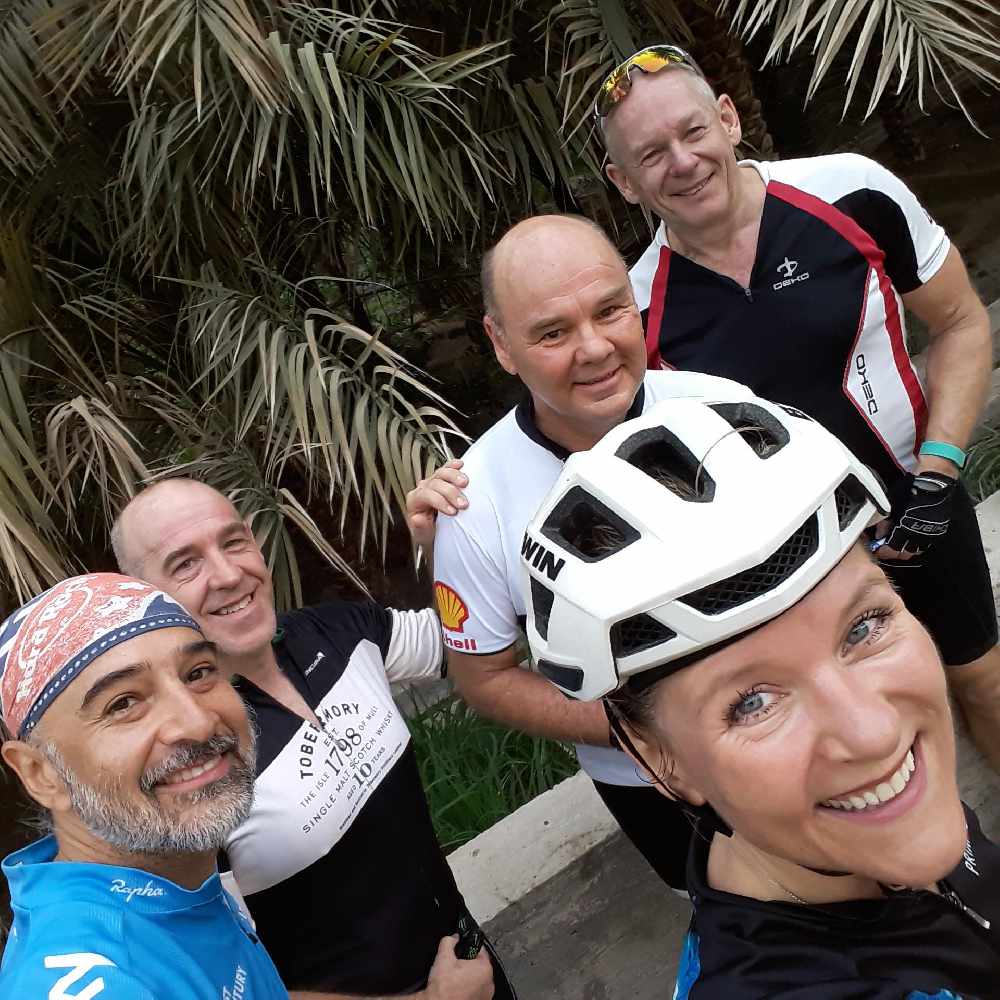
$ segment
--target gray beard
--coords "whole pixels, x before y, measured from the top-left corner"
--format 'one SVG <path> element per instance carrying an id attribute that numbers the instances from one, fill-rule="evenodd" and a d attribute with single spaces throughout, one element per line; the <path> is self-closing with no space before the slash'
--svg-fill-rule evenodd
<path id="1" fill-rule="evenodd" d="M 235 737 L 215 737 L 203 743 L 183 745 L 162 764 L 143 775 L 138 794 L 125 792 L 120 775 L 107 784 L 91 785 L 80 780 L 73 772 L 55 746 L 48 742 L 41 748 L 65 784 L 74 813 L 91 834 L 123 853 L 141 855 L 166 856 L 217 851 L 224 845 L 229 835 L 248 818 L 252 805 L 255 774 L 256 738 L 251 726 L 251 744 L 244 753 L 240 751 Z M 187 767 L 231 750 L 234 758 L 226 776 L 183 797 L 180 811 L 166 810 L 156 797 L 153 787 L 162 777 L 174 770 Z"/>

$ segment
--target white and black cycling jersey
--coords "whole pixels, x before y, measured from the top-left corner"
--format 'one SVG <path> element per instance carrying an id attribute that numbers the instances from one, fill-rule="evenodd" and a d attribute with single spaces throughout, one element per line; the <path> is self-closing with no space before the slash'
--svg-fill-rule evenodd
<path id="1" fill-rule="evenodd" d="M 469 482 L 464 490 L 470 505 L 452 517 L 438 518 L 434 551 L 435 591 L 446 646 L 459 652 L 478 655 L 498 652 L 512 645 L 522 633 L 526 611 L 521 578 L 521 549 L 526 527 L 559 476 L 570 452 L 544 435 L 537 427 L 529 396 L 478 439 L 462 457 Z M 689 372 L 647 372 L 626 418 L 636 417 L 662 399 L 684 397 L 752 395 L 751 391 L 725 379 Z M 610 748 L 581 745 L 576 748 L 581 767 L 594 779 L 611 784 L 646 787 L 634 764 L 624 753 Z"/>
<path id="2" fill-rule="evenodd" d="M 425 982 L 441 937 L 454 932 L 464 904 L 435 836 L 407 727 L 391 696 L 390 682 L 441 676 L 442 650 L 439 625 L 433 611 L 400 612 L 369 603 L 334 602 L 281 615 L 274 645 L 279 665 L 321 721 L 321 729 L 301 719 L 244 678 L 236 678 L 237 689 L 256 714 L 259 736 L 255 798 L 250 818 L 228 840 L 225 855 L 259 933 L 289 989 L 381 995 L 409 992 Z"/>

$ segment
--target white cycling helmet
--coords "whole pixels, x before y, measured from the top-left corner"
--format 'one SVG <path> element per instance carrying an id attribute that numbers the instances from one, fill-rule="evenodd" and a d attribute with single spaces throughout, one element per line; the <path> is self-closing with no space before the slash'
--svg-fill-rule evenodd
<path id="1" fill-rule="evenodd" d="M 571 697 L 586 700 L 598 699 L 636 674 L 730 639 L 782 614 L 819 583 L 852 546 L 865 528 L 888 515 L 889 502 L 876 476 L 827 430 L 798 410 L 761 399 L 686 398 L 661 401 L 642 416 L 617 426 L 589 451 L 574 454 L 525 533 L 522 549 L 528 640 L 540 672 Z M 660 471 L 673 485 L 663 485 L 649 473 Z"/>

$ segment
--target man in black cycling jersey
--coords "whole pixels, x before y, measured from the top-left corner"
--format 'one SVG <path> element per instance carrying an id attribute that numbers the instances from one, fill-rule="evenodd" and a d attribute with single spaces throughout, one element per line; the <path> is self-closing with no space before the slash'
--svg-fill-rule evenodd
<path id="1" fill-rule="evenodd" d="M 439 678 L 442 652 L 438 622 L 432 611 L 400 612 L 367 603 L 332 602 L 275 616 L 271 576 L 250 527 L 221 493 L 196 481 L 176 479 L 153 485 L 134 498 L 117 521 L 111 537 L 119 563 L 182 601 L 219 649 L 223 666 L 235 675 L 235 687 L 253 709 L 259 731 L 254 805 L 249 817 L 225 842 L 225 859 L 260 934 L 294 998 L 325 1000 L 417 994 L 426 1000 L 484 1000 L 514 996 L 498 964 L 494 978 L 488 947 L 472 961 L 456 957 L 456 932 L 477 933 L 434 833 L 407 727 L 391 696 L 390 682 Z"/>
<path id="2" fill-rule="evenodd" d="M 763 396 L 797 406 L 819 420 L 883 478 L 893 511 L 878 533 L 886 541 L 879 553 L 912 612 L 930 629 L 949 669 L 948 678 L 979 748 L 1000 771 L 1000 653 L 992 588 L 972 503 L 959 478 L 967 442 L 981 412 L 991 376 L 991 342 L 988 316 L 972 287 L 958 251 L 904 183 L 879 164 L 860 155 L 842 154 L 767 162 L 737 161 L 734 150 L 742 135 L 739 118 L 728 96 L 717 97 L 686 51 L 661 44 L 638 52 L 611 73 L 596 95 L 595 117 L 609 154 L 608 175 L 629 203 L 640 204 L 662 221 L 651 244 L 629 273 L 644 320 L 649 367 L 707 372 L 740 381 Z M 904 306 L 926 323 L 930 344 L 923 382 L 907 355 Z"/>
<path id="3" fill-rule="evenodd" d="M 674 997 L 678 1000 L 912 1000 L 996 998 L 1000 975 L 1000 853 L 959 798 L 955 769 L 955 740 L 941 660 L 929 635 L 906 608 L 869 551 L 870 529 L 888 513 L 888 499 L 874 475 L 828 432 L 795 408 L 718 394 L 664 402 L 612 431 L 590 451 L 573 456 L 525 534 L 532 552 L 540 547 L 562 566 L 554 578 L 524 559 L 524 577 L 531 596 L 527 632 L 539 669 L 572 698 L 603 699 L 620 740 L 662 794 L 681 803 L 696 824 L 686 877 L 694 908 Z"/>

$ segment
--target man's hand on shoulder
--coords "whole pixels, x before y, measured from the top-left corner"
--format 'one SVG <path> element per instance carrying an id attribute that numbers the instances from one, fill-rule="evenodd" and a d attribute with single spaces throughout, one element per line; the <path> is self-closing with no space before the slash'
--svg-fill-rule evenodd
<path id="1" fill-rule="evenodd" d="M 468 483 L 468 477 L 460 471 L 464 462 L 456 459 L 448 462 L 435 471 L 431 477 L 419 481 L 416 487 L 407 494 L 406 502 L 407 524 L 414 543 L 429 553 L 434 541 L 436 518 L 439 512 L 451 516 L 468 506 L 468 500 L 461 491 Z"/>

